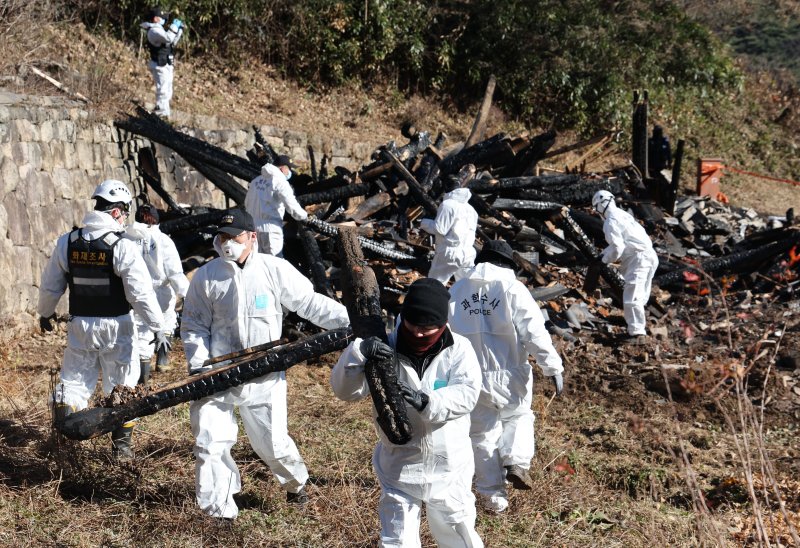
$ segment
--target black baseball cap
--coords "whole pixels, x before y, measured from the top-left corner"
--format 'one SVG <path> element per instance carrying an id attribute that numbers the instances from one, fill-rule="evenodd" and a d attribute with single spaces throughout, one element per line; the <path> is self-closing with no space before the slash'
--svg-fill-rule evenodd
<path id="1" fill-rule="evenodd" d="M 512 268 L 516 268 L 516 264 L 514 260 L 512 247 L 504 240 L 501 239 L 497 240 L 490 240 L 485 243 L 475 259 L 475 264 L 486 262 L 495 263 L 499 262 Z"/>
<path id="2" fill-rule="evenodd" d="M 287 155 L 279 155 L 276 160 L 275 167 L 286 166 L 292 169 L 296 169 L 298 167 L 292 161 L 292 159 Z"/>
<path id="3" fill-rule="evenodd" d="M 255 232 L 255 225 L 252 217 L 249 213 L 242 209 L 236 208 L 225 211 L 218 225 L 217 234 L 224 233 L 234 236 L 236 236 L 246 231 L 251 232 Z"/>
<path id="4" fill-rule="evenodd" d="M 158 17 L 165 19 L 163 11 L 160 6 L 155 6 L 149 10 L 148 15 L 149 20 L 152 21 L 153 18 Z"/>

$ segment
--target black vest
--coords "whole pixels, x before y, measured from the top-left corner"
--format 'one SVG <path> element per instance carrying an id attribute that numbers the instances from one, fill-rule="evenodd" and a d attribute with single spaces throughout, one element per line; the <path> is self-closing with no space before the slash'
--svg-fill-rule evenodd
<path id="1" fill-rule="evenodd" d="M 154 46 L 148 40 L 148 45 L 150 52 L 150 58 L 160 66 L 173 65 L 174 53 L 172 44 L 165 44 L 161 46 Z"/>
<path id="2" fill-rule="evenodd" d="M 73 316 L 102 317 L 114 317 L 126 314 L 132 309 L 126 298 L 122 280 L 113 270 L 113 254 L 114 248 L 121 238 L 113 232 L 109 232 L 95 240 L 85 240 L 82 228 L 69 233 L 68 252 L 69 313 Z"/>

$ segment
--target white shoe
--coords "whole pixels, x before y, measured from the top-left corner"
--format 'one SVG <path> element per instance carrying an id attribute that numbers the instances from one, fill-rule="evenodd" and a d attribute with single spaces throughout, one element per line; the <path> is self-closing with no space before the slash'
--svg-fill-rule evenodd
<path id="1" fill-rule="evenodd" d="M 479 494 L 478 498 L 481 506 L 488 511 L 498 514 L 504 512 L 508 507 L 508 499 L 502 495 L 492 495 L 490 496 Z"/>

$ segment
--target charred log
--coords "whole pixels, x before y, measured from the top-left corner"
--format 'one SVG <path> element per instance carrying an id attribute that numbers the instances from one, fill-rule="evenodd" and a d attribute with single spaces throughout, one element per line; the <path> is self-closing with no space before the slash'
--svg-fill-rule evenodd
<path id="1" fill-rule="evenodd" d="M 602 276 L 610 286 L 612 290 L 612 294 L 620 303 L 624 288 L 624 280 L 617 270 L 609 265 L 602 263 L 599 256 L 599 252 L 583 231 L 576 221 L 571 216 L 568 207 L 562 210 L 563 227 L 565 235 L 575 244 L 590 264 L 594 264 Z"/>
<path id="2" fill-rule="evenodd" d="M 341 328 L 314 335 L 295 342 L 270 349 L 251 357 L 247 356 L 230 365 L 188 378 L 165 387 L 146 396 L 134 399 L 115 407 L 98 407 L 86 409 L 69 415 L 59 427 L 62 434 L 71 439 L 82 440 L 90 439 L 109 432 L 123 423 L 138 417 L 146 416 L 187 401 L 197 400 L 242 384 L 272 372 L 283 371 L 300 362 L 345 348 L 354 337 L 350 328 Z"/>
<path id="3" fill-rule="evenodd" d="M 379 244 L 361 236 L 358 236 L 360 245 L 365 249 L 384 257 L 397 260 L 415 260 L 415 256 L 393 250 Z M 330 236 L 337 236 L 340 232 L 340 228 L 310 216 L 306 222 L 306 225 L 323 234 Z"/>
<path id="4" fill-rule="evenodd" d="M 698 267 L 688 265 L 684 267 L 659 276 L 654 279 L 653 283 L 663 288 L 683 285 L 686 281 L 686 273 L 692 273 L 696 275 L 707 274 L 713 276 L 734 273 L 747 273 L 755 271 L 768 261 L 779 255 L 784 253 L 800 243 L 800 232 L 796 232 L 779 241 L 775 241 L 757 248 L 703 261 Z"/>
<path id="5" fill-rule="evenodd" d="M 298 203 L 303 206 L 341 200 L 357 196 L 363 196 L 369 193 L 372 187 L 372 183 L 360 183 L 341 186 L 327 190 L 298 195 L 297 197 Z"/>
<path id="6" fill-rule="evenodd" d="M 506 190 L 529 188 L 547 188 L 553 186 L 567 185 L 576 183 L 581 180 L 580 176 L 575 174 L 568 174 L 566 175 L 544 176 L 516 177 L 495 179 L 476 179 L 469 182 L 468 187 L 474 192 L 482 193 L 495 192 Z"/>
<path id="7" fill-rule="evenodd" d="M 354 334 L 361 338 L 377 336 L 388 343 L 381 311 L 379 287 L 374 273 L 364 259 L 356 233 L 352 229 L 339 231 L 339 253 L 342 264 L 342 286 L 343 302 L 347 308 Z M 407 415 L 406 404 L 400 393 L 395 359 L 381 360 L 369 359 L 365 365 L 365 374 L 377 416 L 377 422 L 391 442 L 400 445 L 407 443 L 412 438 L 412 427 Z"/>

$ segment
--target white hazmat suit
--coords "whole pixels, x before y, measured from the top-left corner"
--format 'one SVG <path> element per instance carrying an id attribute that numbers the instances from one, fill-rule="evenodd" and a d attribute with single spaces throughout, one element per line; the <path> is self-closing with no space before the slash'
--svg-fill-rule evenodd
<path id="1" fill-rule="evenodd" d="M 593 205 L 604 219 L 603 229 L 605 238 L 609 245 L 603 250 L 601 258 L 604 263 L 608 264 L 619 261 L 625 284 L 623 295 L 623 310 L 629 336 L 646 335 L 646 326 L 645 307 L 650 297 L 652 281 L 658 266 L 658 257 L 653 248 L 651 240 L 643 227 L 628 213 L 617 207 L 610 192 L 601 190 L 596 193 L 593 199 Z"/>
<path id="2" fill-rule="evenodd" d="M 413 438 L 404 445 L 394 445 L 375 422 L 379 440 L 373 455 L 373 466 L 382 488 L 379 506 L 382 546 L 420 547 L 419 529 L 422 503 L 426 506 L 429 527 L 439 545 L 445 547 L 479 547 L 483 545 L 474 528 L 476 515 L 474 497 L 471 492 L 471 480 L 475 466 L 469 444 L 469 414 L 475 406 L 480 390 L 480 371 L 475 354 L 467 340 L 453 333 L 453 344 L 445 348 L 431 360 L 420 379 L 412 367 L 404 364 L 398 369 L 398 380 L 426 393 L 430 400 L 421 412 L 407 405 L 408 414 L 413 431 Z M 332 372 L 331 383 L 335 396 L 346 401 L 354 401 L 369 396 L 369 390 L 364 372 L 365 357 L 360 350 L 361 339 L 356 339 L 343 353 Z M 396 331 L 389 336 L 389 346 L 396 347 Z"/>
<path id="3" fill-rule="evenodd" d="M 150 225 L 134 221 L 126 230 L 126 236 L 137 244 L 147 266 L 152 281 L 152 285 L 163 314 L 165 323 L 164 328 L 171 335 L 177 327 L 177 315 L 175 309 L 177 298 L 185 296 L 189 286 L 189 282 L 183 271 L 181 260 L 175 244 L 169 236 L 161 231 L 158 225 Z M 140 358 L 146 359 L 152 356 L 154 348 L 154 334 L 139 315 L 135 314 L 139 340 L 138 347 Z"/>
<path id="4" fill-rule="evenodd" d="M 139 377 L 139 361 L 135 343 L 136 332 L 131 312 L 113 317 L 73 316 L 69 323 L 67 344 L 59 381 L 54 394 L 56 403 L 63 403 L 77 410 L 85 408 L 102 373 L 104 395 L 109 393 L 118 384 L 134 387 Z M 113 252 L 113 272 L 121 278 L 126 299 L 152 332 L 163 331 L 164 320 L 153 290 L 152 282 L 143 258 L 136 245 L 119 234 L 120 239 L 115 245 Z M 41 317 L 52 317 L 58 302 L 68 287 L 69 264 L 68 259 L 69 232 L 58 239 L 53 253 L 43 273 L 39 293 L 38 312 Z M 109 213 L 91 210 L 83 219 L 83 234 L 86 239 L 94 240 L 110 232 L 121 233 L 124 229 Z"/>
<path id="5" fill-rule="evenodd" d="M 533 376 L 528 356 L 533 354 L 545 377 L 561 375 L 563 371 L 562 362 L 545 327 L 543 315 L 527 288 L 517 280 L 513 270 L 483 261 L 469 271 L 467 276 L 452 286 L 449 319 L 452 330 L 466 337 L 473 346 L 482 370 L 482 389 L 478 403 L 471 415 L 471 437 L 476 469 L 476 489 L 493 510 L 502 511 L 507 505 L 503 467 L 517 465 L 528 471 L 535 452 L 534 415 L 531 409 Z"/>
<path id="6" fill-rule="evenodd" d="M 168 118 L 171 114 L 170 103 L 173 93 L 174 64 L 171 50 L 178 42 L 182 36 L 183 26 L 174 22 L 166 31 L 162 22 L 144 22 L 139 26 L 147 32 L 147 40 L 151 50 L 151 56 L 147 66 L 153 78 L 156 88 L 156 103 L 155 114 Z M 161 61 L 153 58 L 152 50 L 168 48 L 170 52 L 162 54 Z"/>
<path id="7" fill-rule="evenodd" d="M 251 181 L 245 198 L 245 209 L 254 219 L 258 236 L 258 246 L 260 251 L 278 256 L 283 252 L 283 219 L 286 209 L 295 220 L 303 221 L 309 217 L 307 213 L 297 201 L 294 192 L 285 175 L 281 172 L 280 168 L 271 164 L 265 164 L 262 168 L 260 176 Z"/>
<path id="8" fill-rule="evenodd" d="M 279 339 L 282 327 L 282 306 L 323 328 L 330 329 L 348 326 L 349 321 L 345 306 L 314 292 L 311 282 L 285 260 L 258 252 L 253 248 L 242 267 L 235 262 L 217 258 L 200 268 L 194 275 L 184 302 L 181 333 L 190 372 L 202 370 L 202 364 L 207 359 Z M 308 477 L 306 466 L 288 432 L 287 419 L 287 390 L 285 372 L 277 372 L 191 403 L 190 418 L 195 441 L 197 503 L 204 512 L 215 517 L 235 518 L 239 512 L 232 496 L 240 491 L 240 474 L 230 452 L 239 431 L 233 409 L 238 406 L 251 445 L 260 458 L 267 464 L 278 481 L 288 492 L 297 493 L 302 489 Z M 217 240 L 214 247 L 222 254 Z"/>
<path id="9" fill-rule="evenodd" d="M 435 220 L 429 219 L 423 219 L 420 225 L 422 229 L 431 234 L 435 235 L 435 255 L 428 276 L 446 284 L 454 274 L 457 281 L 463 276 L 464 271 L 472 266 L 476 255 L 474 244 L 478 218 L 477 212 L 468 203 L 471 197 L 471 191 L 466 188 L 458 188 L 444 195 L 444 199 L 438 208 Z"/>

